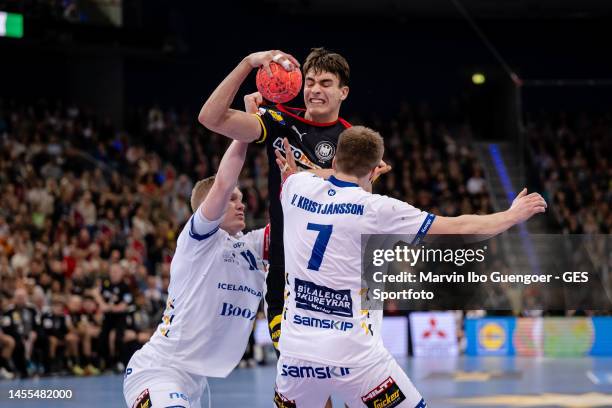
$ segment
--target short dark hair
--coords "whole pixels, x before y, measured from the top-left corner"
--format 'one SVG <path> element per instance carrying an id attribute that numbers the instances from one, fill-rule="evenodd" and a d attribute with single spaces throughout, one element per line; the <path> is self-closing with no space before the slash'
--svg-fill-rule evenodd
<path id="1" fill-rule="evenodd" d="M 382 159 L 384 151 L 384 144 L 382 136 L 377 132 L 369 128 L 362 126 L 355 126 L 345 130 L 340 134 L 336 153 L 335 157 L 336 161 L 336 168 L 341 172 L 358 177 L 362 177 L 366 175 L 379 164 Z"/>
<path id="2" fill-rule="evenodd" d="M 190 202 L 193 212 L 195 212 L 206 197 L 212 186 L 214 184 L 215 176 L 211 176 L 201 180 L 196 183 L 192 190 Z"/>
<path id="3" fill-rule="evenodd" d="M 315 73 L 328 72 L 337 76 L 339 80 L 339 85 L 340 87 L 349 85 L 350 73 L 350 68 L 348 63 L 342 55 L 330 51 L 322 47 L 317 48 L 312 48 L 303 65 L 303 71 L 304 77 L 311 69 Z"/>

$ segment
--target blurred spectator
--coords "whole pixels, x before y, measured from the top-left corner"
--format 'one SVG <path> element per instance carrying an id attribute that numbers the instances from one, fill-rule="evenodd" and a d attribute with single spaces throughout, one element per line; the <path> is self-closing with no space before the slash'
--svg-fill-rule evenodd
<path id="1" fill-rule="evenodd" d="M 22 378 L 28 378 L 28 363 L 31 359 L 33 348 L 37 338 L 37 334 L 40 324 L 40 317 L 39 313 L 32 305 L 28 303 L 28 295 L 25 288 L 18 288 L 15 292 L 13 302 L 5 311 L 2 324 L 3 332 L 12 337 L 15 343 L 15 347 L 13 353 L 13 359 L 16 368 Z"/>
<path id="2" fill-rule="evenodd" d="M 122 372 L 124 365 L 119 361 L 124 345 L 124 335 L 126 328 L 128 315 L 133 312 L 133 297 L 129 288 L 124 281 L 124 267 L 117 263 L 111 264 L 109 278 L 103 280 L 101 284 L 100 293 L 98 299 L 104 314 L 100 336 L 100 355 L 105 361 L 105 368 L 116 368 L 118 372 Z"/>
<path id="3" fill-rule="evenodd" d="M 610 161 L 612 154 L 612 116 L 608 114 L 597 116 L 582 115 L 574 117 L 564 114 L 558 114 L 551 117 L 546 115 L 529 117 L 527 125 L 530 149 L 533 161 L 539 172 L 539 180 L 544 188 L 550 211 L 562 232 L 568 234 L 597 233 L 608 234 L 612 232 L 612 169 Z"/>

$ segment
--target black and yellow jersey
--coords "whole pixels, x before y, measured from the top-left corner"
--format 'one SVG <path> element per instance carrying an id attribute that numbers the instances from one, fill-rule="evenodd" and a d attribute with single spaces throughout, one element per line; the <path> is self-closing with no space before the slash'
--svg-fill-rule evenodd
<path id="1" fill-rule="evenodd" d="M 317 123 L 304 118 L 305 109 L 291 108 L 279 104 L 274 106 L 260 107 L 259 111 L 255 116 L 259 119 L 262 128 L 260 136 L 256 143 L 266 145 L 269 167 L 268 185 L 270 201 L 269 205 L 270 223 L 271 228 L 269 262 L 270 268 L 266 282 L 267 286 L 266 301 L 268 305 L 268 318 L 271 319 L 281 313 L 283 305 L 284 276 L 283 221 L 283 214 L 279 198 L 281 183 L 280 171 L 276 163 L 275 150 L 280 150 L 284 155 L 283 138 L 287 138 L 292 148 L 297 165 L 304 169 L 331 168 L 333 158 L 335 154 L 340 133 L 351 125 L 341 118 L 331 123 Z"/>

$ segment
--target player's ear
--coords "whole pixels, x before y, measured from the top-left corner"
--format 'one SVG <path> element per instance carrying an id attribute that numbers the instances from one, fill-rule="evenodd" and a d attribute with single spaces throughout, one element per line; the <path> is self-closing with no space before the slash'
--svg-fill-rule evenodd
<path id="1" fill-rule="evenodd" d="M 367 179 L 371 181 L 374 181 L 372 180 L 375 174 L 376 168 L 374 168 L 368 173 L 368 177 Z"/>
<path id="2" fill-rule="evenodd" d="M 332 160 L 332 168 L 335 172 L 336 170 L 336 158 L 334 155 L 334 158 Z"/>
<path id="3" fill-rule="evenodd" d="M 343 101 L 348 97 L 349 91 L 349 87 L 347 86 L 342 86 L 340 90 L 341 90 L 341 94 L 340 97 L 341 101 Z"/>

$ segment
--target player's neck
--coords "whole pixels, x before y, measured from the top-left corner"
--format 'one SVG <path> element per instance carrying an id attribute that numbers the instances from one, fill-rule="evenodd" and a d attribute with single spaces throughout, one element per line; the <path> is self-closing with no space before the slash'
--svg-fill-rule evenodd
<path id="1" fill-rule="evenodd" d="M 322 115 L 313 115 L 308 109 L 304 114 L 304 118 L 307 120 L 317 123 L 330 123 L 335 122 L 338 120 L 339 116 L 339 110 Z"/>
<path id="2" fill-rule="evenodd" d="M 336 171 L 333 176 L 337 179 L 345 182 L 354 183 L 358 185 L 365 190 L 369 192 L 368 187 L 369 182 L 367 177 L 359 178 L 359 177 L 340 172 Z"/>
<path id="3" fill-rule="evenodd" d="M 237 237 L 242 231 L 243 230 L 239 230 L 231 229 L 220 226 L 220 229 L 224 231 L 233 237 Z"/>

